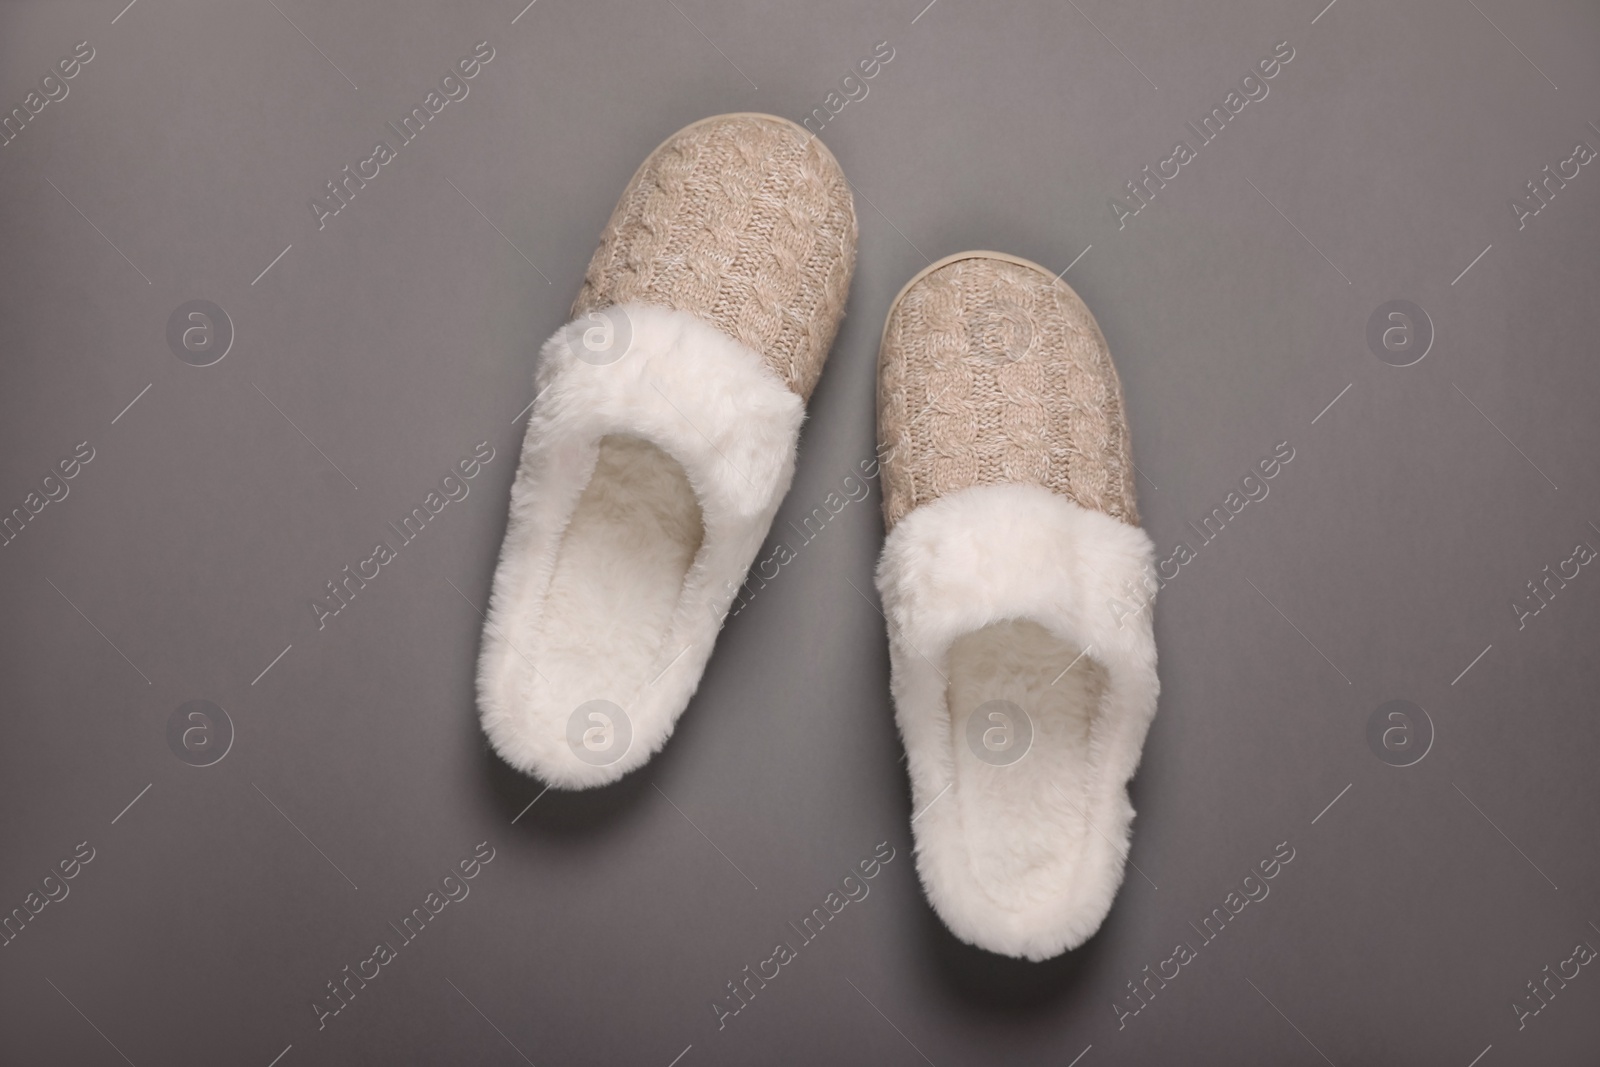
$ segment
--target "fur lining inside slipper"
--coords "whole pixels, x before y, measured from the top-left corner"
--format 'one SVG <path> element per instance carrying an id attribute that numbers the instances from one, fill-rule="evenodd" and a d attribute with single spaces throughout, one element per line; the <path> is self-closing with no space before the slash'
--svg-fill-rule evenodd
<path id="1" fill-rule="evenodd" d="M 917 867 L 929 899 L 949 928 L 965 941 L 1001 954 L 1042 961 L 1078 945 L 1099 929 L 1122 879 L 1133 811 L 1126 792 L 1156 707 L 1159 685 L 1150 611 L 1118 616 L 1111 606 L 1154 560 L 1145 532 L 1035 485 L 992 485 L 967 488 L 912 510 L 896 525 L 886 543 L 876 578 L 889 624 L 893 695 L 912 780 Z"/>
<path id="2" fill-rule="evenodd" d="M 482 725 L 499 754 L 514 766 L 561 788 L 582 789 L 610 783 L 660 750 L 696 688 L 729 605 L 765 537 L 791 480 L 803 403 L 756 353 L 690 313 L 631 303 L 594 312 L 562 328 L 542 347 L 537 394 L 512 491 L 507 533 L 496 572 L 477 674 Z M 601 363 L 585 345 L 589 332 L 603 327 L 625 353 Z"/>

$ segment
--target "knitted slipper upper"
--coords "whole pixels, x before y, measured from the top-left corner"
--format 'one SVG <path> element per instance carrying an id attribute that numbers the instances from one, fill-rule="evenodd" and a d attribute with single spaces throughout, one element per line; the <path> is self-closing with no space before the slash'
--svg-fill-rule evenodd
<path id="1" fill-rule="evenodd" d="M 613 304 L 636 301 L 694 313 L 758 353 L 801 399 L 810 398 L 843 311 L 855 255 L 857 226 L 848 183 L 834 158 L 820 142 L 791 122 L 771 116 L 736 113 L 704 120 L 676 133 L 649 156 L 628 184 L 603 234 L 573 309 L 574 317 Z"/>
<path id="2" fill-rule="evenodd" d="M 1138 524 L 1130 441 L 1121 387 L 1104 338 L 1092 314 L 1073 290 L 1038 266 L 974 252 L 935 265 L 908 284 L 889 314 L 880 351 L 878 415 L 885 522 L 889 530 L 911 509 L 972 485 L 1036 484 L 1134 526 Z"/>

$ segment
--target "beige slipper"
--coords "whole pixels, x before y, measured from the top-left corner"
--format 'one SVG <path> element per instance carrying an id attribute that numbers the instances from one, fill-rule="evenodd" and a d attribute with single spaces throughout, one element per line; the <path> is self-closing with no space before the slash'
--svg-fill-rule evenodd
<path id="1" fill-rule="evenodd" d="M 1079 945 L 1100 927 L 1122 878 L 1132 812 L 1126 791 L 1156 706 L 1159 687 L 1150 612 L 1112 608 L 1131 583 L 1140 587 L 1154 557 L 1150 540 L 1138 527 L 1129 436 L 1120 384 L 1096 320 L 1072 289 L 1037 264 L 992 252 L 969 252 L 933 264 L 907 284 L 888 313 L 879 359 L 879 433 L 887 540 L 876 578 L 889 622 L 893 696 L 910 767 L 918 871 L 932 905 L 956 935 L 987 950 L 1039 960 Z"/>
<path id="2" fill-rule="evenodd" d="M 712 117 L 677 132 L 647 158 L 623 193 L 591 262 L 570 322 L 545 343 L 482 644 L 477 690 L 484 729 L 503 759 L 561 788 L 587 788 L 615 780 L 661 749 L 698 684 L 718 631 L 790 483 L 801 420 L 843 313 L 855 253 L 856 221 L 848 185 L 833 156 L 801 127 L 772 115 L 737 114 Z"/>

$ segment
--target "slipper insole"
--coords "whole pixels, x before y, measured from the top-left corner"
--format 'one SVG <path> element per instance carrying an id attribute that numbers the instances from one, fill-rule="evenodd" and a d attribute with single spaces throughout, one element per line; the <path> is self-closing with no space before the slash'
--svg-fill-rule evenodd
<path id="1" fill-rule="evenodd" d="M 655 445 L 638 438 L 613 434 L 600 440 L 598 462 L 565 531 L 556 556 L 553 574 L 528 653 L 551 693 L 574 708 L 594 698 L 608 699 L 626 710 L 639 692 L 653 681 L 687 573 L 704 537 L 701 509 L 682 466 Z"/>
<path id="2" fill-rule="evenodd" d="M 1020 909 L 1058 897 L 1070 888 L 1086 836 L 1096 832 L 1088 820 L 1091 786 L 1097 770 L 1089 742 L 1107 685 L 1107 671 L 1079 647 L 1061 639 L 1035 621 L 1017 619 L 998 622 L 958 638 L 949 648 L 947 693 L 954 764 L 952 799 L 960 811 L 960 832 L 972 875 L 999 908 Z"/>

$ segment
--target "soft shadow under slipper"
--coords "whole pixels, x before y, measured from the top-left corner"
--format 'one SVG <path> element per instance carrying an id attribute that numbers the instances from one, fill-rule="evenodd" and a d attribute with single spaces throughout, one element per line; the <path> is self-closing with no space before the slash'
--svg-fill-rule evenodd
<path id="1" fill-rule="evenodd" d="M 889 626 L 893 697 L 912 782 L 917 867 L 928 898 L 947 926 L 962 940 L 998 953 L 1041 961 L 1081 944 L 1098 929 L 1122 880 L 1133 811 L 1126 792 L 1156 707 L 1159 686 L 1150 611 L 1128 611 L 1129 589 L 1142 589 L 1153 558 L 1151 541 L 1137 525 L 1130 443 L 1120 384 L 1096 321 L 1072 289 L 1037 264 L 991 252 L 970 252 L 935 263 L 906 285 L 889 312 L 879 358 L 879 430 L 887 539 L 876 576 Z"/>
<path id="2" fill-rule="evenodd" d="M 847 182 L 831 154 L 802 128 L 771 115 L 737 114 L 706 119 L 677 132 L 649 156 L 626 188 L 601 239 L 568 323 L 544 344 L 535 377 L 536 395 L 511 496 L 510 514 L 483 636 L 477 688 L 484 730 L 503 759 L 557 787 L 578 789 L 607 784 L 640 765 L 664 745 L 700 680 L 720 625 L 790 483 L 801 421 L 842 315 L 855 254 L 856 221 Z"/>

